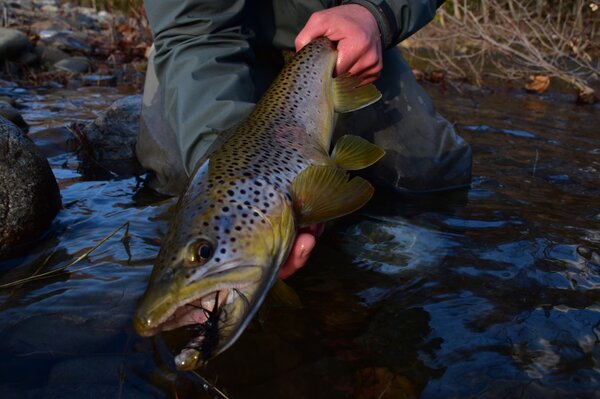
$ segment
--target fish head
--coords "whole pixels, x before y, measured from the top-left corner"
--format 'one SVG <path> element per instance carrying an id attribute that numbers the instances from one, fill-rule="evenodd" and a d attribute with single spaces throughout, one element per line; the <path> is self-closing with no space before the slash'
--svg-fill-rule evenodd
<path id="1" fill-rule="evenodd" d="M 151 336 L 160 332 L 186 326 L 197 334 L 175 359 L 177 367 L 182 370 L 192 370 L 230 346 L 244 330 L 277 277 L 279 267 L 286 257 L 295 235 L 295 230 L 292 209 L 286 196 L 269 187 L 253 191 L 251 196 L 244 197 L 241 192 L 248 193 L 241 187 L 256 184 L 243 178 L 243 183 L 232 181 L 206 191 L 196 192 L 190 190 L 181 198 L 156 261 L 148 287 L 137 308 L 134 318 L 134 327 L 140 336 Z"/>

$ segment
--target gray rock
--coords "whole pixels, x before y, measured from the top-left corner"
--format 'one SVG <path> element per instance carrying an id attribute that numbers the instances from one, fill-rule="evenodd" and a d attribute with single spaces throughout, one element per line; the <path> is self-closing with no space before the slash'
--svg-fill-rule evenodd
<path id="1" fill-rule="evenodd" d="M 29 42 L 27 36 L 19 30 L 7 28 L 0 28 L 0 60 L 12 60 L 18 58 L 22 52 L 26 50 L 29 45 Z"/>
<path id="2" fill-rule="evenodd" d="M 47 157 L 51 157 L 64 154 L 68 152 L 74 152 L 79 148 L 77 140 L 71 130 L 63 126 L 58 127 L 53 127 L 37 131 L 28 135 L 35 143 L 41 152 Z"/>
<path id="3" fill-rule="evenodd" d="M 117 79 L 115 75 L 107 75 L 89 74 L 91 75 L 86 75 L 81 78 L 82 82 L 85 86 L 112 86 L 116 84 Z"/>
<path id="4" fill-rule="evenodd" d="M 31 140 L 27 138 L 19 128 L 5 118 L 0 117 L 0 179 L 1 183 L 0 188 L 0 257 L 4 257 L 21 249 L 35 240 L 48 228 L 61 206 L 61 201 L 58 186 L 48 163 Z"/>
<path id="5" fill-rule="evenodd" d="M 43 42 L 49 45 L 71 53 L 76 53 L 91 54 L 92 50 L 91 46 L 86 43 L 87 36 L 66 30 L 58 32 L 50 31 L 44 31 L 40 32 L 40 37 Z"/>
<path id="6" fill-rule="evenodd" d="M 39 34 L 42 39 L 50 32 L 54 32 L 54 34 L 61 31 L 67 30 L 70 26 L 68 22 L 64 20 L 64 18 L 57 16 L 56 18 L 38 19 L 32 22 L 31 27 L 32 31 Z M 49 35 L 52 36 L 52 33 Z"/>
<path id="7" fill-rule="evenodd" d="M 98 13 L 94 8 L 82 7 L 76 7 L 70 9 L 72 13 L 70 17 L 71 26 L 79 30 L 84 29 L 88 29 L 92 30 L 99 29 L 99 26 L 97 14 Z"/>
<path id="8" fill-rule="evenodd" d="M 9 103 L 4 101 L 0 101 L 0 115 L 6 119 L 7 119 L 26 132 L 28 131 L 29 127 L 17 109 L 16 109 Z"/>
<path id="9" fill-rule="evenodd" d="M 139 129 L 139 123 L 141 107 L 141 95 L 133 95 L 121 99 L 115 102 L 94 121 L 84 127 L 83 131 L 94 152 L 94 157 L 99 161 L 106 161 L 129 160 L 135 159 L 135 146 Z"/>
<path id="10" fill-rule="evenodd" d="M 61 60 L 54 64 L 54 69 L 77 73 L 84 73 L 90 71 L 91 67 L 91 62 L 85 57 L 77 56 L 75 57 L 71 57 Z"/>
<path id="11" fill-rule="evenodd" d="M 5 95 L 0 95 L 0 101 L 3 102 L 10 104 L 13 108 L 17 106 L 17 102 L 14 97 L 9 96 Z"/>
<path id="12" fill-rule="evenodd" d="M 36 47 L 35 51 L 38 55 L 43 66 L 50 67 L 59 62 L 70 57 L 67 53 L 57 48 L 50 47 L 41 45 Z"/>

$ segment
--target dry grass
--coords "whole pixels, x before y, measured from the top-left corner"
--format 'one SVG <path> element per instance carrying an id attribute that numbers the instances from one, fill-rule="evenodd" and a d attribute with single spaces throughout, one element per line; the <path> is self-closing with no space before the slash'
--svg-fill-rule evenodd
<path id="1" fill-rule="evenodd" d="M 581 98 L 595 96 L 592 86 L 600 80 L 599 46 L 597 39 L 595 23 L 583 23 L 593 10 L 584 10 L 585 2 L 578 0 L 580 7 L 577 12 L 567 15 L 562 13 L 541 15 L 524 2 L 501 2 L 497 0 L 485 1 L 485 13 L 454 2 L 452 15 L 447 9 L 440 9 L 436 21 L 410 39 L 407 50 L 411 56 L 425 62 L 435 69 L 443 70 L 452 78 L 469 79 L 481 85 L 488 76 L 503 79 L 525 79 L 533 75 L 544 75 L 563 81 L 576 88 Z"/>

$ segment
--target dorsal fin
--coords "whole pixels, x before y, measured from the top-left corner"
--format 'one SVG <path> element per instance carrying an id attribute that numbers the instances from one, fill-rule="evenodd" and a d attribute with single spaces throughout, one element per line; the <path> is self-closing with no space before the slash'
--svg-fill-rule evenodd
<path id="1" fill-rule="evenodd" d="M 343 74 L 333 79 L 334 84 L 333 88 L 334 94 L 334 108 L 336 112 L 342 113 L 354 111 L 365 107 L 377 101 L 381 98 L 381 94 L 377 88 L 372 84 L 364 85 L 366 86 L 357 87 L 361 82 L 361 78 L 347 74 Z"/>

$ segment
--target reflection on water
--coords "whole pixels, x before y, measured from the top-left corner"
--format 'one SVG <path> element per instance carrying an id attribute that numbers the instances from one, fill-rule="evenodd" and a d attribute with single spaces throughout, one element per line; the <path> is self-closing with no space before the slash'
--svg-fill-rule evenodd
<path id="1" fill-rule="evenodd" d="M 303 301 L 303 309 L 264 307 L 238 342 L 199 373 L 233 398 L 267 397 L 314 398 L 349 397 L 548 397 L 595 396 L 599 388 L 600 332 L 600 155 L 599 107 L 581 107 L 542 97 L 500 94 L 453 96 L 431 90 L 441 111 L 453 121 L 474 149 L 474 182 L 471 190 L 423 197 L 400 196 L 379 190 L 373 202 L 361 212 L 330 224 L 308 266 L 288 281 Z M 180 331 L 149 340 L 136 337 L 131 326 L 132 309 L 143 290 L 167 223 L 170 202 L 145 191 L 141 178 L 85 173 L 64 129 L 46 130 L 89 119 L 123 93 L 111 88 L 21 92 L 25 118 L 31 125 L 31 136 L 46 152 L 60 184 L 64 207 L 46 240 L 24 257 L 0 263 L 0 284 L 67 264 L 126 222 L 130 222 L 127 236 L 122 230 L 75 267 L 78 271 L 0 291 L 0 398 L 49 397 L 215 397 L 196 375 L 175 372 L 171 354 L 185 338 Z"/>

